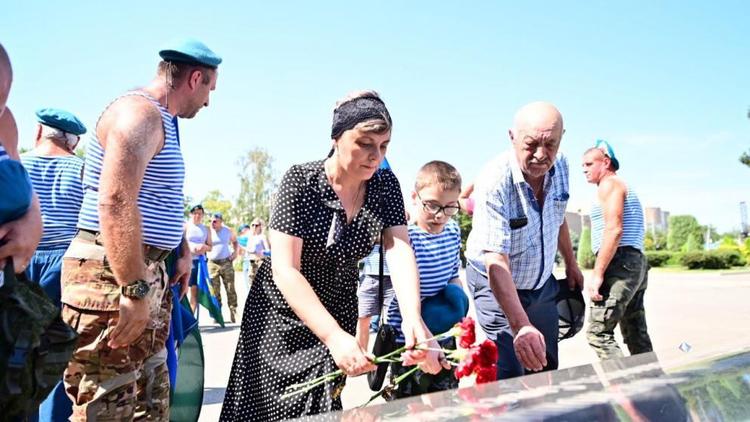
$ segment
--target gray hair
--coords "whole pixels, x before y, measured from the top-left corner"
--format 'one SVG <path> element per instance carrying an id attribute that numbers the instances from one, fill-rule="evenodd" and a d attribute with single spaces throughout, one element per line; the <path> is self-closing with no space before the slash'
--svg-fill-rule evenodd
<path id="1" fill-rule="evenodd" d="M 59 129 L 39 123 L 42 128 L 41 138 L 64 143 L 65 145 L 72 150 L 79 141 L 80 137 L 76 135 L 61 130 Z"/>

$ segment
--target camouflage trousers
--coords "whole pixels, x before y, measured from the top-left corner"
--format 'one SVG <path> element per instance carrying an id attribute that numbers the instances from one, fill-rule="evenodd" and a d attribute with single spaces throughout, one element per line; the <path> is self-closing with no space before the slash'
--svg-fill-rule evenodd
<path id="1" fill-rule="evenodd" d="M 237 304 L 237 297 L 235 289 L 235 273 L 231 260 L 226 259 L 224 260 L 209 260 L 208 265 L 209 274 L 213 291 L 220 307 L 222 306 L 221 284 L 222 280 L 226 291 L 229 308 L 232 313 L 236 312 Z"/>
<path id="2" fill-rule="evenodd" d="M 72 421 L 116 421 L 147 420 L 168 421 L 170 388 L 165 345 L 169 330 L 172 300 L 164 263 L 147 261 L 146 280 L 149 284 L 149 322 L 140 337 L 126 348 L 113 349 L 108 346 L 109 335 L 119 321 L 119 300 L 120 292 L 106 258 L 100 239 L 83 238 L 79 235 L 73 240 L 64 257 L 62 266 L 63 302 L 62 316 L 64 321 L 73 327 L 79 334 L 78 345 L 64 374 L 65 390 L 73 402 Z"/>
<path id="3" fill-rule="evenodd" d="M 614 329 L 619 324 L 624 341 L 627 345 L 631 355 L 653 351 L 647 328 L 644 305 L 644 296 L 648 282 L 648 265 L 645 256 L 636 249 L 628 247 L 620 247 L 617 251 L 605 272 L 603 283 L 600 289 L 603 300 L 590 303 L 589 324 L 586 338 L 601 360 L 622 357 L 623 353 L 615 340 Z"/>

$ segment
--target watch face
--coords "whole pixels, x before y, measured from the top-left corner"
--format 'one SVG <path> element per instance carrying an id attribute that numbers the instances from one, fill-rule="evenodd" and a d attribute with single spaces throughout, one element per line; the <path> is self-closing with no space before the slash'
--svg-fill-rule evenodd
<path id="1" fill-rule="evenodd" d="M 134 286 L 134 296 L 141 298 L 145 297 L 148 294 L 149 290 L 149 286 L 145 282 L 141 282 Z"/>

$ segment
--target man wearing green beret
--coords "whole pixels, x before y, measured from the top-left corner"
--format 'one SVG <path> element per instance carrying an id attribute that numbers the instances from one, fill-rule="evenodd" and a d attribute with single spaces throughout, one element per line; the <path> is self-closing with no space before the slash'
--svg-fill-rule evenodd
<path id="1" fill-rule="evenodd" d="M 83 198 L 82 176 L 83 170 L 83 160 L 75 155 L 74 151 L 82 135 L 86 132 L 86 128 L 76 116 L 64 110 L 44 107 L 36 112 L 38 123 L 35 135 L 35 148 L 21 156 L 21 161 L 28 172 L 33 187 L 39 198 L 43 223 L 43 235 L 26 271 L 28 278 L 38 283 L 57 306 L 60 307 L 61 290 L 60 285 L 63 255 L 76 233 L 78 216 Z M 47 399 L 40 405 L 39 420 L 66 420 L 71 414 L 71 401 L 66 397 L 61 380 Z"/>
<path id="2" fill-rule="evenodd" d="M 181 40 L 165 46 L 159 53 L 161 57 L 156 77 L 145 87 L 126 93 L 113 101 L 102 113 L 87 148 L 83 180 L 84 197 L 77 225 L 79 230 L 66 253 L 62 273 L 63 319 L 75 327 L 80 335 L 78 347 L 64 375 L 66 390 L 74 402 L 72 420 L 169 420 L 169 378 L 166 363 L 165 343 L 168 335 L 172 302 L 170 284 L 181 283 L 183 296 L 186 291 L 191 262 L 190 250 L 183 236 L 183 204 L 184 164 L 178 136 L 177 118 L 192 118 L 204 107 L 208 107 L 210 94 L 215 88 L 221 59 L 204 44 L 195 40 Z M 164 260 L 178 246 L 181 250 L 173 277 L 168 280 Z"/>

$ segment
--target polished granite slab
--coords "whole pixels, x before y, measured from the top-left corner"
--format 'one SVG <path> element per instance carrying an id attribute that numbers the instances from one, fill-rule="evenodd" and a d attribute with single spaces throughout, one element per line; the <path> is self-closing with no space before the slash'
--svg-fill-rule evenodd
<path id="1" fill-rule="evenodd" d="M 726 421 L 750 420 L 750 348 L 664 370 L 655 353 L 644 354 L 464 388 L 393 401 L 384 404 L 317 416 L 310 420 L 349 421 L 468 421 L 491 420 L 546 421 Z"/>

